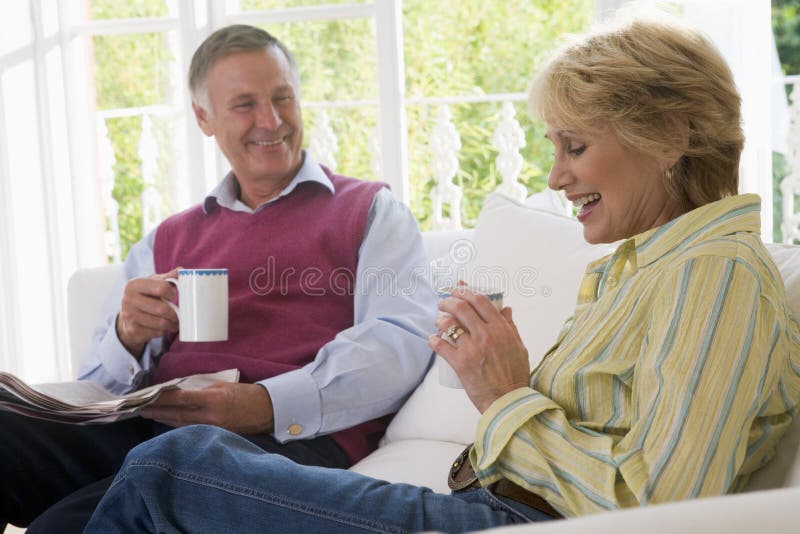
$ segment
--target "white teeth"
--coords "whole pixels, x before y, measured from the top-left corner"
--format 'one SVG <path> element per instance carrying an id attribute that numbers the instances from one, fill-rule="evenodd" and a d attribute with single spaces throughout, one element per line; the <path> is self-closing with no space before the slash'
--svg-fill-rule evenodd
<path id="1" fill-rule="evenodd" d="M 590 202 L 597 200 L 601 198 L 600 194 L 596 193 L 592 193 L 579 198 L 572 201 L 575 206 L 579 208 Z"/>
<path id="2" fill-rule="evenodd" d="M 272 141 L 254 141 L 253 143 L 258 146 L 273 146 L 278 144 L 282 142 L 282 138 L 278 140 Z"/>

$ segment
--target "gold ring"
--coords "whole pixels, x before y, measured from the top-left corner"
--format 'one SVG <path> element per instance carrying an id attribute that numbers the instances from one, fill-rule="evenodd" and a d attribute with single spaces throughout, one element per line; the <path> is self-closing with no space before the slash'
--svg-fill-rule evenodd
<path id="1" fill-rule="evenodd" d="M 454 325 L 447 329 L 445 334 L 454 344 L 460 336 L 466 332 L 462 327 L 457 325 Z"/>

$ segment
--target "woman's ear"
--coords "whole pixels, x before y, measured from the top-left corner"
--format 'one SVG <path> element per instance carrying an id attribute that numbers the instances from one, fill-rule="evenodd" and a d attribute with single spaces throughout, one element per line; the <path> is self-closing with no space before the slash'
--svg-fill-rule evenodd
<path id="1" fill-rule="evenodd" d="M 665 132 L 670 138 L 669 148 L 664 153 L 661 159 L 662 170 L 670 169 L 675 166 L 688 149 L 689 145 L 689 129 L 688 118 L 680 114 L 669 114 L 664 117 L 663 123 L 665 128 Z"/>

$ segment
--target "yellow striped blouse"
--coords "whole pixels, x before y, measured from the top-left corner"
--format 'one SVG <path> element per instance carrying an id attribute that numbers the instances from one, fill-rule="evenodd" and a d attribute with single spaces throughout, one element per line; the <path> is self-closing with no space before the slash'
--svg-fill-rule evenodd
<path id="1" fill-rule="evenodd" d="M 471 460 L 484 485 L 504 477 L 543 496 L 565 516 L 576 516 L 624 507 L 726 493 L 740 489 L 751 473 L 769 460 L 800 402 L 800 332 L 789 310 L 781 277 L 759 237 L 760 199 L 755 195 L 739 195 L 698 208 L 664 225 L 628 239 L 612 254 L 588 265 L 574 314 L 566 323 L 556 343 L 531 375 L 531 387 L 514 390 L 497 400 L 480 418 Z"/>

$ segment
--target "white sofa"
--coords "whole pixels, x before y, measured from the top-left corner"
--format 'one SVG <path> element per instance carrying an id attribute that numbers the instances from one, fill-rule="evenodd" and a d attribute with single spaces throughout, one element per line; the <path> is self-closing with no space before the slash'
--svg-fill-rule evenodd
<path id="1" fill-rule="evenodd" d="M 583 241 L 580 225 L 575 220 L 553 213 L 553 200 L 545 193 L 520 204 L 496 194 L 486 201 L 475 230 L 425 233 L 425 250 L 433 261 L 433 275 L 439 285 L 463 279 L 478 284 L 503 285 L 506 289 L 505 304 L 513 307 L 515 318 L 534 364 L 552 343 L 561 324 L 571 311 L 576 298 L 578 283 L 587 262 L 612 250 L 612 246 L 590 246 Z M 800 533 L 800 418 L 796 419 L 783 439 L 775 458 L 752 478 L 747 493 L 605 513 L 577 519 L 494 529 L 498 532 L 540 533 L 701 532 L 749 533 L 754 531 Z M 447 389 L 438 384 L 436 364 L 391 422 L 379 449 L 351 468 L 355 471 L 394 482 L 406 482 L 427 486 L 439 492 L 448 492 L 446 477 L 451 460 L 473 439 L 478 413 L 461 390 Z M 85 349 L 102 300 L 120 266 L 78 271 L 69 282 L 69 302 L 72 354 L 81 354 Z M 768 246 L 782 272 L 795 315 L 800 317 L 800 246 L 772 245 Z"/>

